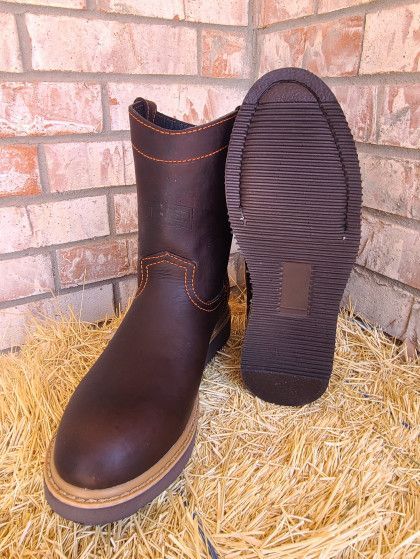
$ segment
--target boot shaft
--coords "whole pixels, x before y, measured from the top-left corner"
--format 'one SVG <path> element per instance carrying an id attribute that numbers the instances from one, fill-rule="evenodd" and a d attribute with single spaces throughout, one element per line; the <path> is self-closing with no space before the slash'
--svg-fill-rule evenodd
<path id="1" fill-rule="evenodd" d="M 225 277 L 231 242 L 231 236 L 226 207 L 224 185 L 225 162 L 231 129 L 236 115 L 236 111 L 211 123 L 195 127 L 157 112 L 155 103 L 138 98 L 130 108 L 130 120 L 138 198 L 139 237 L 139 259 L 165 251 L 196 263 L 197 269 L 195 281 L 201 295 L 206 298 L 210 298 L 219 292 Z"/>

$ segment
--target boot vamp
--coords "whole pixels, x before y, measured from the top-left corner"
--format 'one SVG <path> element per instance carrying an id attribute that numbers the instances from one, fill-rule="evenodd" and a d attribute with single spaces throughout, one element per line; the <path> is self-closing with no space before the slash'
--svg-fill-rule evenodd
<path id="1" fill-rule="evenodd" d="M 142 294 L 135 299 L 123 321 L 105 350 L 79 385 L 69 402 L 62 419 L 56 438 L 54 458 L 58 473 L 67 482 L 80 487 L 95 489 L 110 487 L 130 480 L 149 469 L 169 450 L 181 435 L 192 412 L 205 363 L 210 336 L 222 309 L 211 312 L 204 312 L 192 304 L 186 293 L 182 278 L 163 265 L 153 270 L 153 278 Z"/>

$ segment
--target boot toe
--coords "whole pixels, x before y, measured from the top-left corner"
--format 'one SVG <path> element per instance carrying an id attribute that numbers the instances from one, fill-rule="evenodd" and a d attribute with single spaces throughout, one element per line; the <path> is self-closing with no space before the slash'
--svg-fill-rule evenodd
<path id="1" fill-rule="evenodd" d="M 94 490 L 112 487 L 126 482 L 144 473 L 151 467 L 170 449 L 182 432 L 182 426 L 177 418 L 163 417 L 161 410 L 131 413 L 127 410 L 114 414 L 108 412 L 99 414 L 97 409 L 93 414 L 89 413 L 75 422 L 71 416 L 64 414 L 54 445 L 54 465 L 59 476 L 66 482 L 77 487 Z"/>

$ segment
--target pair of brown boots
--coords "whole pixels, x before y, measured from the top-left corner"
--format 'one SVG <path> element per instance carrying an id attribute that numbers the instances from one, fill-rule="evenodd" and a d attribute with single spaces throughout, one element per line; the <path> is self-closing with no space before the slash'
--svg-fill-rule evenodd
<path id="1" fill-rule="evenodd" d="M 84 523 L 100 524 L 129 516 L 169 486 L 181 472 L 192 453 L 198 417 L 198 391 L 204 367 L 230 337 L 229 288 L 227 270 L 232 228 L 247 263 L 249 312 L 240 368 L 245 384 L 256 396 L 281 405 L 301 405 L 317 399 L 327 388 L 332 366 L 337 316 L 341 297 L 357 252 L 360 231 L 361 182 L 355 146 L 342 111 L 330 89 L 317 77 L 304 70 L 291 68 L 270 72 L 255 83 L 238 110 L 205 125 L 193 126 L 160 113 L 153 102 L 138 98 L 129 109 L 138 194 L 139 238 L 138 290 L 131 306 L 111 342 L 77 388 L 69 402 L 46 458 L 45 489 L 48 502 L 63 517 Z"/>

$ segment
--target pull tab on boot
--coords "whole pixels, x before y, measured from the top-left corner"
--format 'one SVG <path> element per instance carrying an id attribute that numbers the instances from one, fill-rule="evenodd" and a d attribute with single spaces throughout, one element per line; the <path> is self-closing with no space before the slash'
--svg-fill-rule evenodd
<path id="1" fill-rule="evenodd" d="M 134 108 L 148 120 L 154 122 L 157 110 L 157 104 L 152 101 L 140 97 L 135 99 L 134 104 L 133 103 Z"/>

